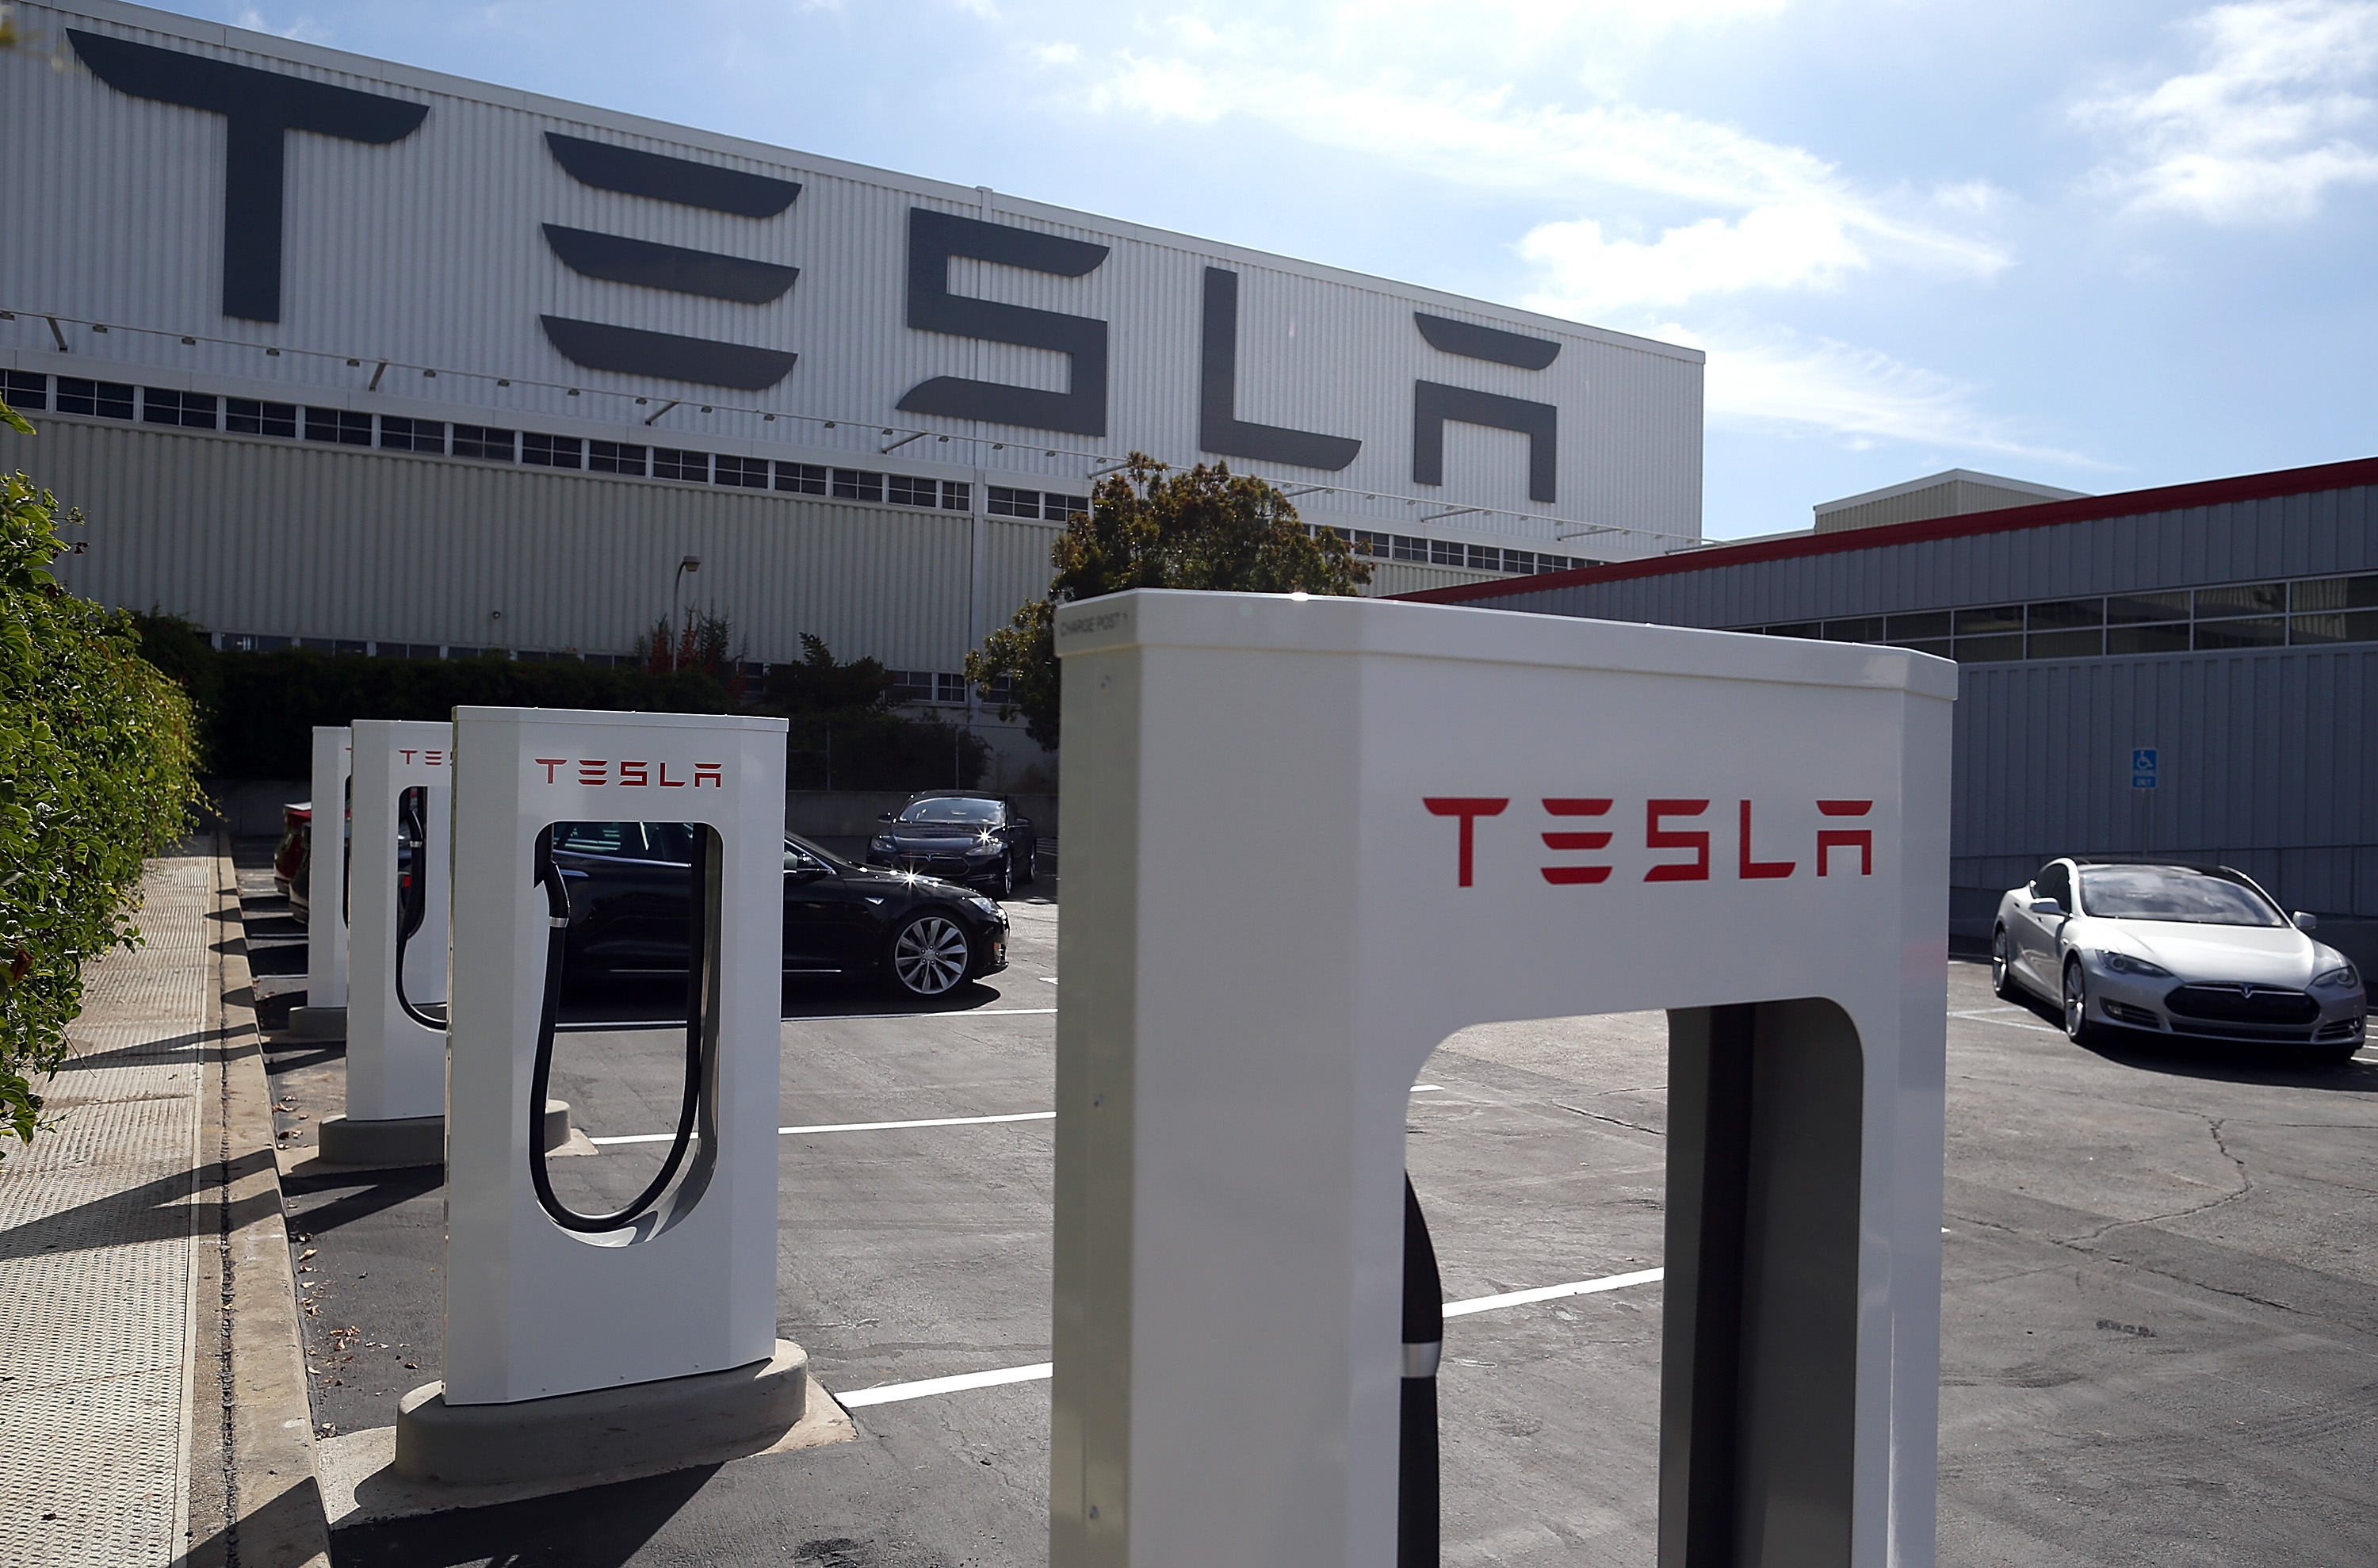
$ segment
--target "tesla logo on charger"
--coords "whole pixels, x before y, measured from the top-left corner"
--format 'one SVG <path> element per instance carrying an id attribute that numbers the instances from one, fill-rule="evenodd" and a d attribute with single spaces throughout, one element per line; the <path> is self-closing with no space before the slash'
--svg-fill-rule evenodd
<path id="1" fill-rule="evenodd" d="M 723 763 L 693 763 L 691 778 L 670 776 L 671 763 L 631 760 L 534 758 L 534 763 L 546 768 L 546 784 L 560 783 L 560 769 L 574 770 L 570 781 L 582 786 L 650 787 L 675 788 L 710 786 L 723 789 Z"/>
<path id="2" fill-rule="evenodd" d="M 399 748 L 397 754 L 406 766 L 411 766 L 416 756 L 421 758 L 421 766 L 438 767 L 446 765 L 447 753 L 441 750 L 406 749 Z"/>
<path id="3" fill-rule="evenodd" d="M 1686 852 L 1692 858 L 1662 861 L 1644 871 L 1644 882 L 1708 881 L 1712 877 L 1712 831 L 1693 822 L 1706 817 L 1712 802 L 1708 799 L 1652 798 L 1644 802 L 1643 847 L 1648 850 Z M 1428 813 L 1458 821 L 1457 886 L 1472 887 L 1477 822 L 1501 816 L 1512 802 L 1508 797 L 1423 797 Z M 1834 850 L 1856 850 L 1858 876 L 1872 875 L 1873 837 L 1870 827 L 1819 827 L 1812 858 L 1816 874 L 1823 877 L 1846 862 L 1833 857 Z M 1742 881 L 1787 878 L 1796 874 L 1799 860 L 1759 860 L 1754 854 L 1752 802 L 1738 801 L 1734 874 Z M 1563 827 L 1540 833 L 1544 849 L 1577 857 L 1610 849 L 1616 828 L 1597 826 Z M 1562 822 L 1610 820 L 1615 798 L 1555 797 L 1539 801 L 1545 815 Z M 1615 868 L 1610 862 L 1571 859 L 1538 867 L 1544 881 L 1556 886 L 1601 884 L 1609 880 Z M 1863 818 L 1872 810 L 1872 800 L 1818 800 L 1819 815 L 1828 818 Z"/>

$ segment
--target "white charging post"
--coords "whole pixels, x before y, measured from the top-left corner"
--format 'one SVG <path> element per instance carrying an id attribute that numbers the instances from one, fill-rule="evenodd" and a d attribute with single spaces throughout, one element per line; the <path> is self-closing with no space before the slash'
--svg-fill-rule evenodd
<path id="1" fill-rule="evenodd" d="M 323 1121 L 319 1133 L 321 1158 L 337 1164 L 401 1165 L 437 1164 L 442 1159 L 447 1045 L 441 1023 L 447 991 L 449 846 L 452 729 L 445 722 L 357 719 L 351 727 L 353 850 L 349 873 L 346 1115 Z M 420 820 L 425 838 L 403 873 L 399 871 L 400 807 L 406 791 L 416 788 L 426 794 Z M 406 940 L 399 928 L 406 892 L 417 896 L 421 924 Z M 418 880 L 414 889 L 401 886 L 405 875 Z"/>
<path id="2" fill-rule="evenodd" d="M 807 1390 L 804 1353 L 775 1336 L 782 889 L 786 723 L 783 719 L 462 707 L 454 712 L 452 957 L 449 1033 L 445 1377 L 401 1402 L 394 1465 L 404 1477 L 493 1483 L 618 1470 L 729 1445 L 767 1442 L 799 1420 Z M 705 825 L 716 837 L 695 850 L 696 922 L 705 930 L 699 1125 L 673 1188 L 631 1224 L 591 1234 L 564 1229 L 541 1205 L 532 1172 L 532 1083 L 556 927 L 536 857 L 539 834 L 559 822 L 654 821 Z"/>
<path id="3" fill-rule="evenodd" d="M 1385 601 L 1139 591 L 1060 608 L 1067 859 L 1059 1024 L 1051 1521 L 1052 1567 L 1385 1568 L 1397 1561 L 1406 1097 L 1437 1043 L 1478 1022 L 1663 1007 L 1672 1019 L 1658 1558 L 1663 1568 L 1723 1562 L 1917 1568 L 1933 1561 L 1952 665 L 1900 650 Z M 1440 1233 L 1435 1248 L 1458 1266 L 1463 1239 Z"/>
<path id="4" fill-rule="evenodd" d="M 317 726 L 312 730 L 310 827 L 307 877 L 308 902 L 306 1003 L 291 1011 L 291 1029 L 302 1036 L 335 1038 L 343 1033 L 348 984 L 345 817 L 350 773 L 350 732 L 346 727 Z"/>

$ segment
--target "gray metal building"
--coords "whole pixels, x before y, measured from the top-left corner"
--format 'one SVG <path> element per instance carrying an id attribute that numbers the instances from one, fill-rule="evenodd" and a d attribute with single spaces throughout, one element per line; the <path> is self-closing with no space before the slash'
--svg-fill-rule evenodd
<path id="1" fill-rule="evenodd" d="M 2224 862 L 2252 874 L 2292 908 L 2341 916 L 2378 917 L 2378 459 L 1884 525 L 1773 537 L 1531 579 L 1448 587 L 1411 596 L 1437 602 L 1907 646 L 1960 662 L 1952 817 L 1952 926 L 1961 935 L 1984 935 L 1998 896 L 2055 854 L 2152 854 Z"/>
<path id="2" fill-rule="evenodd" d="M 0 433 L 0 463 L 24 467 L 92 520 L 58 573 L 79 594 L 188 615 L 236 645 L 624 657 L 670 606 L 677 563 L 699 556 L 688 599 L 728 615 L 758 662 L 799 657 L 801 632 L 910 673 L 929 700 L 962 700 L 962 656 L 1048 583 L 1050 542 L 1104 473 L 1135 450 L 1173 464 L 1219 460 L 1282 485 L 1309 521 L 1348 534 L 1389 593 L 1656 553 L 1699 538 L 1702 356 L 1697 351 L 965 187 L 853 165 L 102 0 L 16 9 L 42 47 L 0 54 L 0 139 L 14 150 L 0 240 L 0 388 L 43 426 L 38 440 Z"/>

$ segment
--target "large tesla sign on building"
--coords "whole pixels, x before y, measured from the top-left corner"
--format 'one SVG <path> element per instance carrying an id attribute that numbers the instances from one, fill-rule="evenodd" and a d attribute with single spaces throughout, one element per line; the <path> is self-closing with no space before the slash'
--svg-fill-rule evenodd
<path id="1" fill-rule="evenodd" d="M 1698 534 L 1701 356 L 1693 351 L 949 185 L 814 159 L 95 0 L 77 12 L 30 11 L 26 18 L 81 69 L 57 72 L 30 56 L 2 62 L 12 144 L 46 150 L 12 175 L 12 221 L 0 243 L 0 348 L 123 360 L 126 381 L 172 370 L 611 420 L 641 420 L 671 400 L 765 417 L 769 438 L 833 448 L 884 428 L 947 439 L 905 454 L 996 468 L 1057 455 L 1144 450 L 1171 462 L 1219 458 L 1333 485 L 1689 537 Z"/>

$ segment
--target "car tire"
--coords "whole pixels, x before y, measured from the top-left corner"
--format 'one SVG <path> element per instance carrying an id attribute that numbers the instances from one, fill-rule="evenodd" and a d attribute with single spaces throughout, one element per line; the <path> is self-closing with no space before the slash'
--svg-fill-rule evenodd
<path id="1" fill-rule="evenodd" d="M 893 936 L 886 952 L 885 970 L 893 985 L 911 997 L 933 1000 L 948 994 L 964 982 L 971 966 L 971 947 L 965 931 L 952 916 L 930 910 L 907 921 Z"/>
<path id="2" fill-rule="evenodd" d="M 991 889 L 991 896 L 1003 902 L 1014 898 L 1017 879 L 1012 851 L 1010 855 L 1003 859 Z"/>
<path id="3" fill-rule="evenodd" d="M 1020 875 L 1016 878 L 1019 884 L 1028 886 L 1037 881 L 1037 838 L 1026 846 Z"/>
<path id="4" fill-rule="evenodd" d="M 2001 925 L 1995 927 L 1991 939 L 1989 958 L 1992 992 L 2002 1000 L 2014 1001 L 2019 999 L 2018 984 L 2012 969 L 2009 953 L 2009 941 L 2005 928 Z"/>
<path id="5" fill-rule="evenodd" d="M 2068 959 L 2063 971 L 2063 1022 L 2065 1034 L 2076 1045 L 2093 1044 L 2103 1031 L 2100 1026 L 2086 1017 L 2087 1000 L 2085 974 L 2079 959 Z"/>

